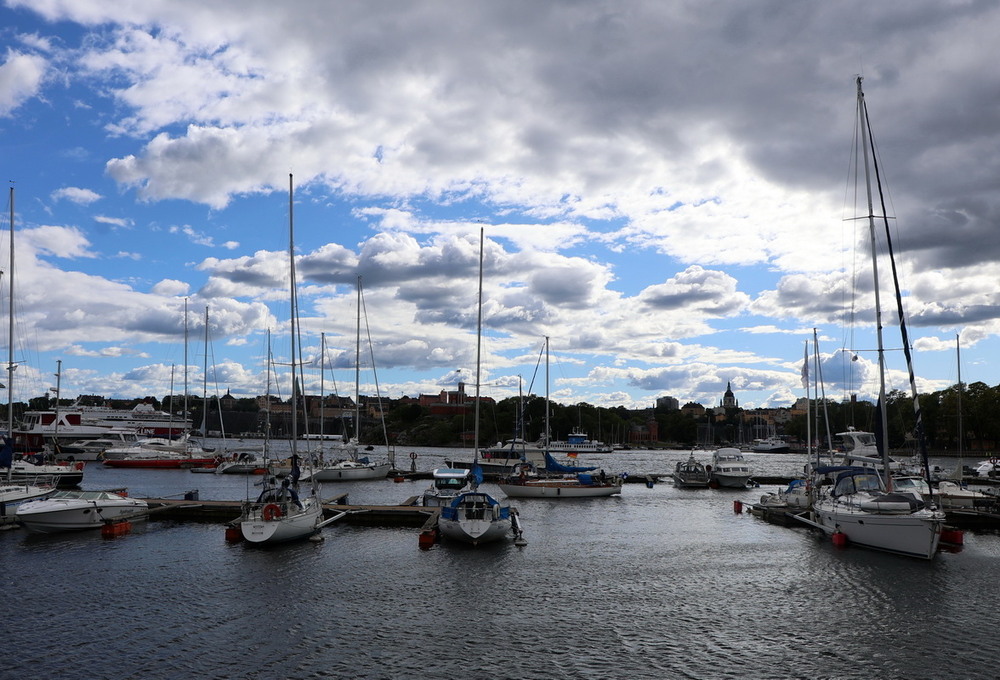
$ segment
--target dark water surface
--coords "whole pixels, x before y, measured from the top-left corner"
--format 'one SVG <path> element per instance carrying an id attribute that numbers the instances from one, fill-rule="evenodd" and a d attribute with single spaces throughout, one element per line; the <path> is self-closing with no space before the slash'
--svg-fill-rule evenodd
<path id="1" fill-rule="evenodd" d="M 223 525 L 148 521 L 123 538 L 105 540 L 96 532 L 39 537 L 22 531 L 0 532 L 5 606 L 0 678 L 935 678 L 996 678 L 1000 672 L 995 621 L 1000 605 L 998 589 L 1000 534 L 966 532 L 964 550 L 925 562 L 858 549 L 838 549 L 810 530 L 775 526 L 733 510 L 733 500 L 755 501 L 763 491 L 679 490 L 664 482 L 653 487 L 627 483 L 621 497 L 572 501 L 518 499 L 528 545 L 520 549 L 508 543 L 476 549 L 442 543 L 421 552 L 415 529 L 327 527 L 321 543 L 305 542 L 267 550 L 225 543 Z M 111 470 L 89 463 L 84 488 L 128 487 L 134 496 L 178 494 L 197 488 L 202 499 L 242 499 L 247 493 L 248 478 L 174 471 Z M 324 485 L 323 497 L 349 490 L 351 503 L 396 503 L 422 492 L 428 481 Z M 637 452 L 592 458 L 614 471 L 667 473 L 687 452 Z M 750 461 L 759 474 L 792 474 L 801 468 L 801 456 L 757 454 Z M 418 469 L 429 469 L 460 452 L 418 448 Z"/>

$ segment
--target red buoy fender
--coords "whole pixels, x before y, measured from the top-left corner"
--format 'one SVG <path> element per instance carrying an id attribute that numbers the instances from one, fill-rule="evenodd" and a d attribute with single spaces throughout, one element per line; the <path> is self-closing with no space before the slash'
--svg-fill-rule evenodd
<path id="1" fill-rule="evenodd" d="M 281 517 L 283 514 L 279 505 L 273 503 L 265 505 L 262 511 L 262 516 L 265 521 L 271 521 Z"/>

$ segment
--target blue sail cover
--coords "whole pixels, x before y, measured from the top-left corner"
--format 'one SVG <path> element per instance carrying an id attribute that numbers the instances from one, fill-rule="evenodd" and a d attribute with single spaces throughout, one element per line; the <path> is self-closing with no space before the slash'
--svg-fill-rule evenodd
<path id="1" fill-rule="evenodd" d="M 588 467 L 583 467 L 563 465 L 555 460 L 547 450 L 545 453 L 545 468 L 547 471 L 571 474 L 575 473 L 591 471 L 597 469 L 596 466 Z"/>
<path id="2" fill-rule="evenodd" d="M 13 456 L 13 447 L 11 438 L 4 436 L 3 439 L 3 445 L 0 449 L 0 467 L 5 468 L 9 468 L 12 466 Z"/>
<path id="3" fill-rule="evenodd" d="M 480 467 L 477 461 L 472 468 L 472 476 L 474 485 L 478 487 L 478 485 L 482 484 L 484 478 L 483 473 L 481 466 Z"/>

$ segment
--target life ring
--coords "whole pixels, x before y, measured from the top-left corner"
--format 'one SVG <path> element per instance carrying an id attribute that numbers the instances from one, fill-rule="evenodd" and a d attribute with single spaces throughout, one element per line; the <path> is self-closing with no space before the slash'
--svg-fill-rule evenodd
<path id="1" fill-rule="evenodd" d="M 262 512 L 262 516 L 265 521 L 271 521 L 281 517 L 283 513 L 279 505 L 271 503 L 264 506 Z"/>
<path id="2" fill-rule="evenodd" d="M 410 458 L 414 460 L 416 460 L 418 456 L 419 455 L 415 452 L 411 452 L 409 455 Z"/>
<path id="3" fill-rule="evenodd" d="M 994 465 L 1000 464 L 1000 458 L 998 458 L 994 457 L 990 459 L 990 463 Z"/>

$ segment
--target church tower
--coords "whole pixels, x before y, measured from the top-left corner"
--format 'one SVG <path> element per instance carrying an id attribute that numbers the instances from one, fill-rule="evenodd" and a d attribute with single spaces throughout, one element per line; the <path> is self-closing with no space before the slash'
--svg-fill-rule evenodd
<path id="1" fill-rule="evenodd" d="M 727 382 L 727 388 L 721 403 L 722 408 L 728 409 L 738 408 L 738 400 L 736 400 L 731 388 L 731 382 Z"/>

